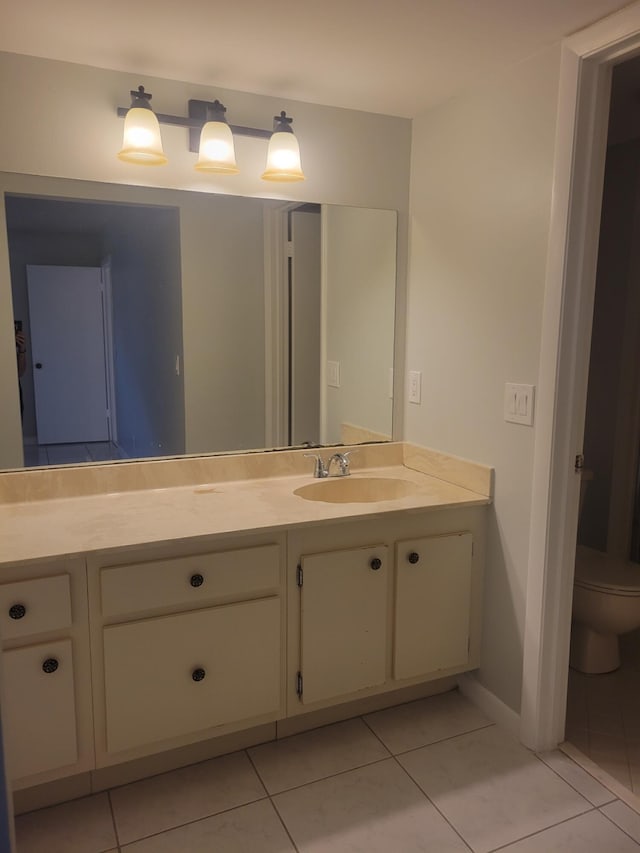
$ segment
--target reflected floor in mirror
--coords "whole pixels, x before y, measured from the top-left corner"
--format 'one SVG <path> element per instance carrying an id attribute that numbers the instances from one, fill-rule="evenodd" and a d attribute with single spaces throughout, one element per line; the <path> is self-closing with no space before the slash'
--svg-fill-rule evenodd
<path id="1" fill-rule="evenodd" d="M 597 675 L 588 675 L 569 669 L 566 727 L 566 740 L 636 795 L 640 795 L 640 629 L 620 637 L 621 667 L 613 673 Z"/>
<path id="2" fill-rule="evenodd" d="M 86 443 L 38 445 L 24 444 L 24 467 L 36 467 L 46 465 L 76 464 L 126 459 L 127 455 L 115 444 L 107 441 Z"/>

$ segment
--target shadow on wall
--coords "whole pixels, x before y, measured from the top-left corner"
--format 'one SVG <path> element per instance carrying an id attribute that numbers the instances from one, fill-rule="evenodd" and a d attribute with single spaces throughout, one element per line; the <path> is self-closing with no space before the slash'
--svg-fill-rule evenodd
<path id="1" fill-rule="evenodd" d="M 523 626 L 526 601 L 526 571 L 524 575 L 523 589 L 514 590 L 511 577 L 522 575 L 522 571 L 507 568 L 508 556 L 505 552 L 503 539 L 497 517 L 495 503 L 488 508 L 487 527 L 487 555 L 491 555 L 485 566 L 481 661 L 478 677 L 481 683 L 518 714 L 521 704 L 523 652 L 523 630 L 516 614 L 521 613 L 521 622 Z M 488 660 L 498 662 L 500 666 L 488 667 L 482 663 Z M 487 608 L 491 601 L 491 611 Z"/>

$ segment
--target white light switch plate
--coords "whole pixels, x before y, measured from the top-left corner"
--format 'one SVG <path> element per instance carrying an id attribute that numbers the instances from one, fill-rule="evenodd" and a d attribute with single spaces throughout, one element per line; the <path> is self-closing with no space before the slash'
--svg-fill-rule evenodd
<path id="1" fill-rule="evenodd" d="M 336 361 L 329 361 L 328 359 L 326 372 L 327 376 L 327 385 L 336 388 L 340 387 L 340 363 Z"/>
<path id="2" fill-rule="evenodd" d="M 421 371 L 409 371 L 409 402 L 419 404 L 421 401 Z"/>
<path id="3" fill-rule="evenodd" d="M 515 383 L 505 383 L 504 408 L 504 421 L 515 423 L 532 426 L 533 424 L 535 393 L 535 386 Z"/>

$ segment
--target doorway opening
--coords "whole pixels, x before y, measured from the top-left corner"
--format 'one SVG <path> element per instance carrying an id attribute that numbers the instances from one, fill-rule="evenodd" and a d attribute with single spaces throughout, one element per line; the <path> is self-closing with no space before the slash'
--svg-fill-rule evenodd
<path id="1" fill-rule="evenodd" d="M 619 566 L 631 584 L 636 575 L 640 595 L 640 564 L 636 572 L 629 562 L 640 563 L 638 540 L 640 505 L 638 498 L 640 450 L 640 115 L 640 57 L 634 57 L 613 68 L 610 103 L 587 392 L 583 451 L 584 455 L 577 539 L 577 574 L 592 564 L 602 566 L 604 582 L 614 584 Z M 586 670 L 607 668 L 607 663 L 581 659 L 580 629 L 572 624 L 573 655 L 568 680 L 566 726 L 566 740 L 633 792 L 640 795 L 640 606 L 637 627 L 620 635 L 620 667 L 610 672 L 594 673 Z"/>

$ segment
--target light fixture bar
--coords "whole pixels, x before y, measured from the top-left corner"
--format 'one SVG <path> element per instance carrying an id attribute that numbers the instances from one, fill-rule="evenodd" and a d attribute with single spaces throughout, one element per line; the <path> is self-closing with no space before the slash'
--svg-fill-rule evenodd
<path id="1" fill-rule="evenodd" d="M 188 117 L 156 113 L 150 107 L 151 93 L 147 93 L 142 85 L 131 91 L 132 101 L 130 108 L 117 107 L 117 115 L 125 120 L 123 147 L 117 156 L 123 161 L 140 165 L 158 165 L 168 163 L 162 148 L 159 124 L 165 124 L 187 128 L 189 132 L 189 150 L 200 155 L 194 168 L 198 171 L 222 174 L 235 174 L 239 171 L 235 159 L 233 136 L 238 135 L 268 140 L 267 165 L 261 177 L 270 181 L 295 181 L 304 180 L 300 159 L 299 145 L 292 129 L 292 119 L 283 111 L 274 118 L 272 131 L 238 125 L 230 125 L 225 118 L 226 109 L 220 101 L 216 100 L 212 102 L 193 99 L 188 100 Z"/>
<path id="2" fill-rule="evenodd" d="M 213 107 L 214 102 L 190 99 L 188 103 L 189 117 L 184 117 L 154 112 L 159 124 L 165 124 L 177 126 L 189 128 L 189 151 L 197 153 L 199 149 L 200 132 L 207 120 L 208 108 Z M 233 134 L 257 138 L 270 139 L 274 131 L 229 124 L 231 130 Z M 130 108 L 117 107 L 117 116 L 125 118 Z"/>

